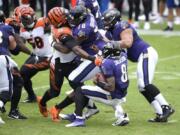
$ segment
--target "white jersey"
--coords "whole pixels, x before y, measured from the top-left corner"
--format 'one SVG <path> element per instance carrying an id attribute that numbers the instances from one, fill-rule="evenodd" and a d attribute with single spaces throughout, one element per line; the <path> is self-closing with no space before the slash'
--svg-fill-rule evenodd
<path id="1" fill-rule="evenodd" d="M 44 32 L 45 30 L 44 31 L 45 25 L 45 23 L 43 18 L 40 18 L 36 23 L 33 29 L 34 30 L 28 31 L 23 28 L 21 28 L 20 32 L 20 36 L 22 37 L 32 45 L 33 49 L 33 53 L 38 56 L 45 57 L 51 57 L 53 52 L 53 49 L 50 44 L 49 39 L 49 34 L 48 34 Z"/>
<path id="2" fill-rule="evenodd" d="M 76 58 L 74 57 L 78 56 L 73 52 L 72 51 L 66 54 L 59 51 L 55 50 L 53 56 L 54 59 L 59 58 L 60 58 L 60 62 L 62 63 L 66 63 L 70 62 Z M 59 37 L 59 35 L 66 34 L 69 32 L 71 32 L 70 28 L 66 27 L 61 27 L 63 28 L 55 29 L 57 28 L 52 28 L 52 36 L 55 38 L 57 38 L 57 34 Z"/>

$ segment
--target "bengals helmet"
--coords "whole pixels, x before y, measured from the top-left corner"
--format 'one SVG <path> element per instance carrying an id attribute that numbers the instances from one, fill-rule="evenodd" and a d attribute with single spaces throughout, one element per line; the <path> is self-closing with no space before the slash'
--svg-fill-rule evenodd
<path id="1" fill-rule="evenodd" d="M 62 7 L 55 7 L 51 9 L 48 13 L 47 19 L 50 24 L 57 28 L 58 28 L 67 23 L 67 18 L 66 18 L 68 14 L 68 10 Z"/>
<path id="2" fill-rule="evenodd" d="M 16 21 L 20 23 L 20 15 L 21 9 L 22 11 L 25 6 L 23 5 L 16 7 L 13 12 L 12 16 Z"/>
<path id="3" fill-rule="evenodd" d="M 30 7 L 26 7 L 28 6 L 25 7 L 20 10 L 20 18 L 21 24 L 22 24 L 24 28 L 31 29 L 33 28 L 37 20 L 36 17 L 34 10 Z"/>
<path id="4" fill-rule="evenodd" d="M 24 4 L 29 4 L 29 0 L 21 0 L 21 3 Z"/>

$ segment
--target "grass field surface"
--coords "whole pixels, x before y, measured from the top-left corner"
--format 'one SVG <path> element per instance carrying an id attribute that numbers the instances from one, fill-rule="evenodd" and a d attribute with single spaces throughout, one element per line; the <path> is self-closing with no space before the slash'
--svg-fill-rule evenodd
<path id="1" fill-rule="evenodd" d="M 174 107 L 176 111 L 172 117 L 170 118 L 168 123 L 151 123 L 147 122 L 148 119 L 154 117 L 153 110 L 141 94 L 138 92 L 136 80 L 136 64 L 129 62 L 128 70 L 130 81 L 130 85 L 128 89 L 127 102 L 123 105 L 124 109 L 128 114 L 130 119 L 130 124 L 124 127 L 114 127 L 111 125 L 115 120 L 114 116 L 114 112 L 111 107 L 103 105 L 98 103 L 97 105 L 100 111 L 100 113 L 86 121 L 86 127 L 80 128 L 66 128 L 65 125 L 69 123 L 66 121 L 61 121 L 57 123 L 52 122 L 50 118 L 45 118 L 40 115 L 37 104 L 35 103 L 30 104 L 22 103 L 19 104 L 21 112 L 27 116 L 28 116 L 28 120 L 10 120 L 7 116 L 9 109 L 9 102 L 6 106 L 7 111 L 6 114 L 1 115 L 6 124 L 0 126 L 0 135 L 180 135 L 180 101 L 179 103 L 180 95 L 180 35 L 174 36 L 166 36 L 160 35 L 152 36 L 146 35 L 142 37 L 153 46 L 157 50 L 159 55 L 159 59 L 154 79 L 154 83 L 159 87 L 162 93 L 166 98 L 170 104 Z M 35 91 L 37 95 L 42 96 L 45 91 L 48 87 L 49 79 L 48 74 L 49 76 L 49 71 L 44 71 L 37 74 L 33 79 L 33 86 Z M 57 98 L 55 98 L 48 102 L 48 108 L 54 105 L 60 101 L 65 97 L 65 92 L 71 89 L 70 88 L 66 80 L 63 86 L 61 95 Z M 27 56 L 22 54 L 17 57 L 14 57 L 15 61 L 21 66 L 27 57 Z M 63 113 L 71 113 L 74 109 L 74 105 L 72 105 L 67 108 L 63 110 Z M 27 95 L 24 89 L 21 100 L 25 99 Z M 91 83 L 90 81 L 87 83 Z"/>

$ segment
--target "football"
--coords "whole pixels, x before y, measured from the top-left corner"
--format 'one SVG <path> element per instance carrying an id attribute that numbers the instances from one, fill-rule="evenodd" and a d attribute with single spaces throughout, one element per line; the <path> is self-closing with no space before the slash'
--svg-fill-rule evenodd
<path id="1" fill-rule="evenodd" d="M 105 76 L 101 73 L 97 73 L 95 78 L 97 82 L 107 82 Z"/>

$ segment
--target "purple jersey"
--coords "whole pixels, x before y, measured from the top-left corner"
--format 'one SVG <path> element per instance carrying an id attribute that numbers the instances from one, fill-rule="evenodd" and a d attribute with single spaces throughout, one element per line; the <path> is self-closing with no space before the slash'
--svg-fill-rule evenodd
<path id="1" fill-rule="evenodd" d="M 84 39 L 80 44 L 80 45 L 84 51 L 85 50 L 88 53 L 92 55 L 96 54 L 97 48 L 101 50 L 102 50 L 105 44 L 105 43 L 102 39 L 102 37 L 98 31 L 97 25 L 94 17 L 92 14 L 88 14 L 86 18 L 83 23 L 80 24 L 72 29 L 73 35 L 74 38 L 78 40 L 79 39 L 82 37 L 85 37 L 85 41 Z"/>
<path id="2" fill-rule="evenodd" d="M 127 57 L 126 53 L 122 52 L 121 51 L 121 55 L 120 59 L 110 58 L 109 60 L 109 58 L 104 60 L 102 65 L 101 67 L 104 74 L 106 78 L 110 77 L 114 77 L 115 79 L 115 90 L 112 92 L 111 93 L 112 98 L 121 98 L 123 97 L 127 94 L 127 90 L 129 83 L 127 72 Z"/>
<path id="3" fill-rule="evenodd" d="M 116 23 L 113 30 L 108 32 L 106 36 L 111 40 L 112 40 L 116 41 L 121 40 L 120 37 L 121 32 L 128 28 L 132 29 L 133 33 L 133 42 L 131 47 L 127 49 L 128 53 L 127 51 L 128 59 L 134 62 L 137 62 L 140 54 L 144 51 L 150 46 L 140 38 L 134 28 L 129 24 L 125 21 L 121 21 L 117 23 Z"/>
<path id="4" fill-rule="evenodd" d="M 9 36 L 14 35 L 14 30 L 11 26 L 3 24 L 4 23 L 0 23 L 0 55 L 10 55 L 9 48 Z"/>

